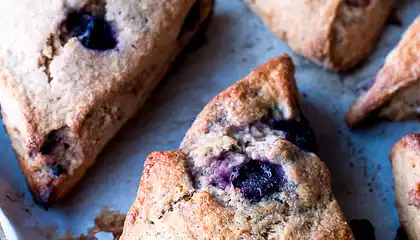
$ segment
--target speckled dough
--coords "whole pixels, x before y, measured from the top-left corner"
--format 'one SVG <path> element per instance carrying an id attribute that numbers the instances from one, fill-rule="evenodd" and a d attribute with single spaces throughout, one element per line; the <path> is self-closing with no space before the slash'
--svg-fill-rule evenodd
<path id="1" fill-rule="evenodd" d="M 381 119 L 393 121 L 400 121 L 414 119 L 419 119 L 420 111 L 420 96 L 419 94 L 420 88 L 420 18 L 419 16 L 406 31 L 398 45 L 390 52 L 385 61 L 384 65 L 378 73 L 375 82 L 366 93 L 361 96 L 350 106 L 345 119 L 348 126 L 353 127 L 358 125 L 368 118 L 373 119 Z"/>
<path id="2" fill-rule="evenodd" d="M 304 121 L 300 109 L 299 94 L 295 84 L 293 64 L 288 56 L 284 55 L 266 63 L 215 97 L 198 116 L 184 138 L 179 151 L 155 152 L 149 155 L 146 161 L 137 196 L 126 218 L 122 240 L 137 239 L 354 239 L 330 188 L 330 175 L 325 165 L 315 154 L 301 149 L 285 139 L 286 132 L 279 131 L 261 124 L 253 125 L 274 109 L 276 117 L 284 121 Z M 220 174 L 246 162 L 248 158 L 253 159 L 248 161 L 274 165 L 282 169 L 281 189 L 264 195 L 259 200 L 246 198 L 241 190 L 230 183 L 217 178 Z M 259 187 L 260 193 L 265 189 Z"/>
<path id="3" fill-rule="evenodd" d="M 366 57 L 375 44 L 391 10 L 395 0 L 296 0 L 292 1 L 288 0 L 244 0 L 256 14 L 258 14 L 273 33 L 289 44 L 293 50 L 307 57 L 311 60 L 321 65 L 338 71 L 347 69 L 360 62 L 362 58 Z"/>
<path id="4" fill-rule="evenodd" d="M 409 239 L 416 240 L 420 238 L 420 134 L 409 134 L 395 144 L 391 151 L 390 158 L 393 169 L 395 191 L 396 203 L 401 224 L 407 233 Z"/>
<path id="5" fill-rule="evenodd" d="M 44 204 L 49 204 L 64 196 L 84 174 L 88 167 L 92 165 L 102 148 L 129 118 L 133 116 L 165 73 L 176 56 L 189 41 L 200 25 L 210 14 L 213 4 L 213 0 L 160 0 L 45 0 L 41 1 L 23 0 L 1 0 L 0 5 L 0 20 L 3 34 L 0 40 L 0 101 L 3 119 L 17 156 L 29 186 L 37 201 Z M 87 12 L 103 15 L 104 19 L 112 26 L 117 42 L 116 48 L 104 51 L 86 49 L 77 38 L 68 35 L 63 29 L 67 16 L 73 12 Z M 194 5 L 200 13 L 190 11 Z M 195 18 L 188 18 L 189 14 L 194 14 Z"/>

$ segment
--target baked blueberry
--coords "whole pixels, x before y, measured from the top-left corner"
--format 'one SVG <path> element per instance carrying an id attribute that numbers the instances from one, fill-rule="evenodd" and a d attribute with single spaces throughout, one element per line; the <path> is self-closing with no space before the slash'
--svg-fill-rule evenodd
<path id="1" fill-rule="evenodd" d="M 55 164 L 51 169 L 51 170 L 54 175 L 55 176 L 57 177 L 64 173 L 64 169 L 61 164 Z"/>
<path id="2" fill-rule="evenodd" d="M 94 16 L 88 13 L 71 13 L 68 17 L 66 23 L 66 29 L 70 37 L 77 37 L 84 47 L 94 50 L 98 50 L 102 51 L 112 49 L 116 46 L 117 42 L 115 38 L 115 34 L 110 24 L 102 17 L 98 16 Z"/>
<path id="3" fill-rule="evenodd" d="M 235 168 L 231 176 L 231 180 L 234 187 L 239 189 L 246 199 L 254 201 L 258 201 L 267 196 L 275 192 L 279 191 L 284 183 L 284 174 L 281 166 L 273 164 L 267 162 L 263 162 L 255 160 L 252 160 Z"/>
<path id="4" fill-rule="evenodd" d="M 211 177 L 211 184 L 221 189 L 225 189 L 230 183 L 231 180 L 230 177 L 233 171 L 233 167 L 229 166 L 228 162 L 224 161 L 226 162 L 215 162 L 212 167 L 213 167 L 213 173 Z"/>
<path id="5" fill-rule="evenodd" d="M 234 168 L 238 166 L 242 163 L 248 159 L 245 155 L 238 153 L 239 150 L 234 147 L 230 150 L 222 153 L 218 156 L 213 158 L 212 160 L 210 177 L 212 185 L 222 189 L 224 189 L 231 184 L 231 176 Z"/>
<path id="6" fill-rule="evenodd" d="M 307 151 L 314 152 L 316 151 L 316 140 L 315 135 L 308 121 L 302 116 L 300 120 L 294 120 L 296 119 L 288 120 L 282 120 L 279 115 L 280 115 L 278 109 L 272 109 L 270 112 L 269 110 L 267 114 L 261 121 L 262 123 L 270 126 L 272 128 L 284 132 L 287 140 L 293 143 L 302 149 Z"/>
<path id="7" fill-rule="evenodd" d="M 296 145 L 300 148 L 307 151 L 315 152 L 316 148 L 316 142 L 315 135 L 313 131 L 308 122 L 304 119 L 299 121 L 295 120 L 275 120 L 271 121 L 271 127 L 277 130 L 283 131 L 286 135 L 286 139 Z"/>
<path id="8" fill-rule="evenodd" d="M 295 144 L 302 149 L 313 152 L 316 150 L 316 144 L 315 135 L 312 129 L 307 122 L 303 120 L 299 121 L 293 120 L 283 120 L 281 121 L 276 121 L 273 126 L 276 129 L 284 131 L 286 135 L 286 139 L 291 142 Z"/>

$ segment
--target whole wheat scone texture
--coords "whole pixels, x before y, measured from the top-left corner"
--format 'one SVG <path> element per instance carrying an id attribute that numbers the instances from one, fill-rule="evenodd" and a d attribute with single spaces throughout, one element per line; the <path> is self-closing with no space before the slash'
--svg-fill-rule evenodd
<path id="1" fill-rule="evenodd" d="M 20 164 L 29 186 L 38 202 L 48 204 L 64 196 L 82 176 L 88 167 L 92 165 L 101 149 L 126 121 L 133 116 L 165 73 L 172 61 L 209 15 L 213 6 L 213 0 L 45 0 L 41 1 L 23 0 L 1 0 L 0 5 L 0 20 L 4 34 L 0 39 L 0 102 L 3 120 Z"/>
<path id="2" fill-rule="evenodd" d="M 273 59 L 255 70 L 248 76 L 226 89 L 206 105 L 187 133 L 178 151 L 156 152 L 150 154 L 146 160 L 137 196 L 127 216 L 122 237 L 123 240 L 136 239 L 354 239 L 330 188 L 330 174 L 326 167 L 312 151 L 314 142 L 313 133 L 300 111 L 298 91 L 295 82 L 293 65 L 288 55 Z M 293 130 L 308 129 L 299 133 L 300 138 L 292 138 Z M 294 127 L 286 123 L 295 123 Z M 283 127 L 285 123 L 290 129 Z"/>
<path id="3" fill-rule="evenodd" d="M 358 63 L 369 54 L 376 43 L 380 35 L 395 1 L 395 0 L 300 0 L 293 1 L 286 0 L 243 0 L 261 18 L 271 31 L 281 39 L 289 44 L 294 51 L 305 56 L 324 67 L 339 71 L 347 70 Z"/>
<path id="4" fill-rule="evenodd" d="M 378 73 L 372 86 L 351 105 L 347 113 L 345 119 L 348 126 L 353 127 L 362 124 L 366 119 L 375 120 L 379 119 L 393 121 L 401 121 L 413 119 L 419 119 L 420 109 L 420 98 L 418 93 L 420 88 L 420 17 L 419 16 L 405 32 L 397 46 L 390 52 L 385 61 L 384 65 Z"/>
<path id="5" fill-rule="evenodd" d="M 391 163 L 393 168 L 394 184 L 395 190 L 396 204 L 401 224 L 405 230 L 410 240 L 415 240 L 420 239 L 420 134 L 409 134 L 403 138 L 393 146 L 390 156 Z"/>

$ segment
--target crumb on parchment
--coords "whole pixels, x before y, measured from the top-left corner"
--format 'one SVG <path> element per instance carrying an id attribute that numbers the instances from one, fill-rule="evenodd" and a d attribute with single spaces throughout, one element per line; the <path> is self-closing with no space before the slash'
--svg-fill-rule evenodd
<path id="1" fill-rule="evenodd" d="M 94 219 L 95 226 L 88 229 L 88 235 L 83 235 L 83 234 L 78 237 L 72 237 L 71 231 L 67 230 L 67 237 L 60 239 L 63 240 L 97 240 L 95 235 L 100 232 L 108 232 L 113 234 L 114 238 L 118 240 L 121 235 L 123 231 L 124 222 L 126 215 L 121 213 L 117 211 L 114 211 L 107 207 L 106 207 L 101 210 L 101 214 Z"/>

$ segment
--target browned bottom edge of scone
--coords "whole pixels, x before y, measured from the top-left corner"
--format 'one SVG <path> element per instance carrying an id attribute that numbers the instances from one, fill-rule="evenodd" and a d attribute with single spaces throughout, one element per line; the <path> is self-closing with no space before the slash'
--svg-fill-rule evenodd
<path id="1" fill-rule="evenodd" d="M 25 177 L 30 191 L 33 195 L 35 202 L 46 208 L 61 199 L 72 190 L 76 183 L 80 181 L 88 169 L 90 167 L 94 164 L 96 155 L 98 155 L 101 150 L 112 137 L 120 128 L 123 125 L 113 126 L 109 131 L 112 136 L 106 139 L 99 139 L 96 144 L 98 145 L 91 157 L 85 157 L 83 163 L 75 169 L 71 175 L 64 173 L 59 174 L 59 176 L 52 178 L 46 183 L 39 183 L 37 177 L 33 174 L 33 170 L 26 165 L 24 157 L 20 156 L 14 145 L 15 154 L 19 161 L 19 165 Z M 178 57 L 181 57 L 188 52 L 188 45 L 197 37 L 204 33 L 210 21 L 213 12 L 214 0 L 198 0 L 191 9 L 180 32 L 178 39 L 179 44 L 175 47 L 178 54 L 169 62 L 167 62 L 165 67 L 156 74 L 162 78 L 163 78 L 173 64 L 176 64 Z M 14 129 L 8 129 L 7 123 L 5 127 L 11 139 Z M 54 166 L 58 167 L 57 171 L 60 171 L 60 166 Z M 188 23 L 195 22 L 195 24 L 186 24 Z M 150 96 L 151 89 L 149 93 Z"/>

